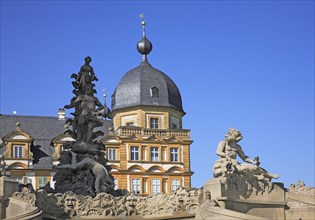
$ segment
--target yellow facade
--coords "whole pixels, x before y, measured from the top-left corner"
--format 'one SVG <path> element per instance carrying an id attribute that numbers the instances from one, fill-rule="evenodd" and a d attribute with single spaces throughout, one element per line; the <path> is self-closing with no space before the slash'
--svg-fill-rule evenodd
<path id="1" fill-rule="evenodd" d="M 106 154 L 112 169 L 112 173 L 118 188 L 122 189 L 126 189 L 131 192 L 147 195 L 161 192 L 168 193 L 174 190 L 180 186 L 187 188 L 191 188 L 191 175 L 193 174 L 190 169 L 190 146 L 192 142 L 190 139 L 190 130 L 182 129 L 182 119 L 183 113 L 169 107 L 151 106 L 141 106 L 121 110 L 117 110 L 112 113 L 113 119 L 113 132 L 103 139 L 106 149 Z M 152 119 L 156 123 L 152 126 Z"/>
<path id="2" fill-rule="evenodd" d="M 102 141 L 106 147 L 106 156 L 108 163 L 112 168 L 111 172 L 115 179 L 116 187 L 120 189 L 127 189 L 128 191 L 147 195 L 160 192 L 168 193 L 180 186 L 187 188 L 191 188 L 191 175 L 193 174 L 190 169 L 190 146 L 192 142 L 190 139 L 190 130 L 186 129 L 182 129 L 182 119 L 183 113 L 170 107 L 150 106 L 141 106 L 131 108 L 112 111 L 113 121 L 113 128 L 109 134 L 104 137 Z M 53 169 L 33 169 L 33 161 L 31 149 L 33 138 L 18 127 L 3 138 L 5 145 L 5 150 L 4 154 L 7 165 L 6 173 L 19 179 L 21 183 L 32 183 L 33 187 L 37 189 L 50 181 L 52 188 L 54 185 L 52 178 L 54 174 Z M 65 133 L 59 135 L 51 140 L 51 144 L 53 148 L 52 161 L 53 165 L 58 164 L 58 159 L 63 148 L 63 143 L 76 140 L 71 134 Z"/>
<path id="3" fill-rule="evenodd" d="M 38 189 L 43 186 L 48 182 L 52 181 L 52 173 L 50 169 L 44 169 L 38 170 L 32 169 L 33 161 L 31 150 L 31 146 L 33 139 L 30 135 L 22 130 L 17 126 L 15 130 L 12 131 L 3 137 L 4 142 L 5 146 L 4 157 L 5 155 L 5 161 L 7 166 L 5 175 L 9 175 L 13 177 L 18 179 L 20 183 L 25 184 L 30 183 L 33 185 L 34 189 Z"/>

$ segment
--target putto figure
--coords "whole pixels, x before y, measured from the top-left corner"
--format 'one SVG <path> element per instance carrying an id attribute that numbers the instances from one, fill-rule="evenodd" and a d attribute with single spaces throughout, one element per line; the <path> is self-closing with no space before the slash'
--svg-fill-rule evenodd
<path id="1" fill-rule="evenodd" d="M 255 157 L 255 159 L 251 159 L 243 152 L 242 147 L 237 143 L 243 139 L 241 132 L 233 128 L 230 128 L 225 136 L 225 140 L 219 142 L 216 153 L 220 158 L 220 159 L 216 161 L 213 168 L 214 172 L 214 176 L 218 178 L 223 182 L 230 176 L 234 173 L 238 173 L 251 176 L 255 178 L 259 181 L 263 180 L 269 182 L 273 178 L 277 179 L 279 176 L 275 174 L 270 174 L 264 169 L 260 167 L 259 156 Z M 237 154 L 244 162 L 248 163 L 240 163 L 236 160 Z"/>

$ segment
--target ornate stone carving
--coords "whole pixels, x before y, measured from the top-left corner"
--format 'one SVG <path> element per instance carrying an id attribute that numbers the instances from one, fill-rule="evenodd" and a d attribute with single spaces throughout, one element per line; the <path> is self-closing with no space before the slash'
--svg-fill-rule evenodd
<path id="1" fill-rule="evenodd" d="M 174 214 L 172 213 L 180 212 L 192 214 L 196 213 L 199 208 L 199 202 L 201 194 L 201 189 L 193 189 L 187 190 L 183 188 L 180 188 L 169 194 L 161 194 L 146 196 L 148 197 L 130 193 L 124 196 L 118 196 L 116 197 L 107 193 L 98 193 L 95 197 L 78 195 L 70 191 L 63 194 L 61 193 L 52 194 L 52 193 L 47 194 L 45 190 L 40 190 L 34 193 L 27 192 L 25 193 L 20 192 L 13 195 L 14 198 L 22 200 L 39 207 L 43 212 L 44 216 L 53 216 L 57 219 L 96 216 L 108 216 L 124 218 L 128 216 L 149 216 L 153 217 L 158 216 L 168 216 Z M 36 205 L 35 202 L 35 196 L 36 198 Z"/>
<path id="2" fill-rule="evenodd" d="M 272 189 L 271 179 L 273 178 L 277 179 L 279 175 L 271 174 L 267 171 L 259 166 L 260 165 L 259 156 L 255 157 L 253 160 L 246 156 L 241 147 L 238 143 L 243 138 L 241 132 L 231 127 L 225 136 L 225 140 L 221 141 L 218 146 L 216 153 L 220 158 L 215 162 L 213 167 L 214 175 L 217 178 L 228 187 L 237 187 L 237 185 L 242 186 L 243 184 L 247 184 L 249 190 L 243 194 L 250 193 L 254 191 L 257 192 L 263 190 L 263 191 Z M 244 162 L 248 163 L 241 163 L 236 160 L 237 154 Z"/>
<path id="3" fill-rule="evenodd" d="M 210 191 L 206 191 L 205 193 L 205 197 L 203 202 L 200 207 L 204 209 L 208 209 L 210 207 L 219 207 L 219 203 L 216 199 L 212 199 L 211 194 L 211 192 Z"/>

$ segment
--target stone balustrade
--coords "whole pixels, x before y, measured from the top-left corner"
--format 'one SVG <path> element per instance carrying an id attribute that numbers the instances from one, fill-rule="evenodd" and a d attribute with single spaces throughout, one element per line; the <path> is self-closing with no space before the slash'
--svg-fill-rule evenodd
<path id="1" fill-rule="evenodd" d="M 173 136 L 182 138 L 186 139 L 190 139 L 190 130 L 188 129 L 149 129 L 137 127 L 126 126 L 122 126 L 117 129 L 117 134 L 124 136 L 125 135 L 132 135 L 134 134 L 144 136 L 150 136 L 155 135 L 163 137 L 168 137 Z"/>

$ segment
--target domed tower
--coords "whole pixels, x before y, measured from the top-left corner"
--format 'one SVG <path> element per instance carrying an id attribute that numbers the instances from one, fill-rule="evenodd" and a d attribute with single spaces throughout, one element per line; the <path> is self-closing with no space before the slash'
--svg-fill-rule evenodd
<path id="1" fill-rule="evenodd" d="M 126 189 L 134 193 L 147 194 L 163 192 L 166 193 L 170 192 L 181 186 L 190 188 L 190 178 L 192 174 L 190 166 L 190 130 L 182 128 L 182 118 L 185 114 L 182 105 L 182 101 L 180 91 L 172 79 L 161 71 L 153 67 L 148 61 L 147 56 L 152 50 L 152 43 L 147 39 L 145 29 L 145 21 L 142 21 L 143 33 L 142 39 L 138 42 L 137 47 L 138 52 L 142 55 L 142 61 L 140 65 L 127 72 L 122 78 L 118 84 L 112 96 L 112 110 L 111 114 L 113 121 L 113 131 L 104 140 L 107 150 L 107 157 L 113 169 L 112 173 L 116 180 L 117 188 Z"/>

